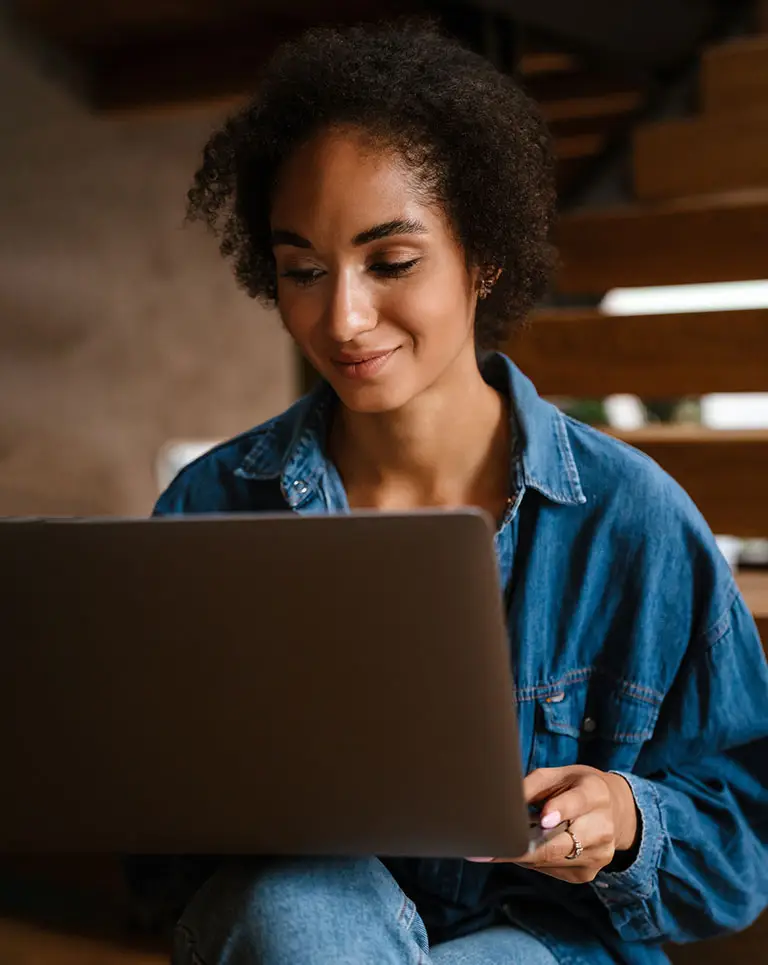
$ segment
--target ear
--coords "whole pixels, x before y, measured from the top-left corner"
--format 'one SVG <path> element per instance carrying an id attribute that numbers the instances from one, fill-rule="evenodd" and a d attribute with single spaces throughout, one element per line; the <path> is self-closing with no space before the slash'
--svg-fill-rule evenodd
<path id="1" fill-rule="evenodd" d="M 478 296 L 482 283 L 484 275 L 484 268 L 479 265 L 474 265 L 469 268 L 469 277 L 470 291 L 476 296 Z"/>

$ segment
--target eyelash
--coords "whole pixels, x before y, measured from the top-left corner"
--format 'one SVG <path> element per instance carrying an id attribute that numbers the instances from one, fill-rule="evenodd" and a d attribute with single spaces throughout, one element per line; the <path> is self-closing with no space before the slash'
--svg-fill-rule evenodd
<path id="1" fill-rule="evenodd" d="M 402 277 L 410 272 L 421 259 L 416 258 L 407 261 L 390 263 L 382 262 L 371 265 L 369 270 L 376 272 L 386 279 L 394 279 Z M 297 269 L 284 272 L 281 277 L 290 279 L 300 286 L 307 286 L 315 282 L 322 273 L 315 269 L 302 270 Z"/>

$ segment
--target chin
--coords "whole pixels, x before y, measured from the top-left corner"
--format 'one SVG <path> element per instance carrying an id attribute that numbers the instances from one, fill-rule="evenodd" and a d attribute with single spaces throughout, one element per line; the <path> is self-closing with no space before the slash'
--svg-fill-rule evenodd
<path id="1" fill-rule="evenodd" d="M 391 386 L 370 384 L 353 387 L 348 384 L 340 385 L 336 382 L 332 384 L 337 395 L 344 406 L 351 411 L 363 414 L 380 414 L 397 410 L 410 401 L 411 394 L 404 392 L 402 386 L 395 388 Z"/>

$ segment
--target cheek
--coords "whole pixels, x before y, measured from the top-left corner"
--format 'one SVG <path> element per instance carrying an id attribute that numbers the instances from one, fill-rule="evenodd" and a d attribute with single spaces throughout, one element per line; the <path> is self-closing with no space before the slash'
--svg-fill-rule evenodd
<path id="1" fill-rule="evenodd" d="M 284 326 L 289 335 L 303 348 L 309 345 L 318 329 L 322 311 L 321 307 L 308 291 L 291 291 L 279 297 L 278 308 Z"/>
<path id="2" fill-rule="evenodd" d="M 466 291 L 454 273 L 441 272 L 413 280 L 392 292 L 386 305 L 382 307 L 382 317 L 388 317 L 401 327 L 407 329 L 417 342 L 421 342 L 424 348 L 441 347 L 449 350 L 455 341 L 465 339 L 473 324 L 473 315 Z"/>

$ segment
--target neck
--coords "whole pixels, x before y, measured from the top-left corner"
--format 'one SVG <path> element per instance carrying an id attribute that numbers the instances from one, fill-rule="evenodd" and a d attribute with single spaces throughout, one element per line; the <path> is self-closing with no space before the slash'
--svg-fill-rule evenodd
<path id="1" fill-rule="evenodd" d="M 509 423 L 504 402 L 499 394 L 484 381 L 476 363 L 474 351 L 458 361 L 439 381 L 399 410 L 383 413 L 359 413 L 340 407 L 332 432 L 331 449 L 353 507 L 368 506 L 385 509 L 408 509 L 420 506 L 448 506 L 477 505 L 496 513 L 506 500 L 509 482 Z"/>

